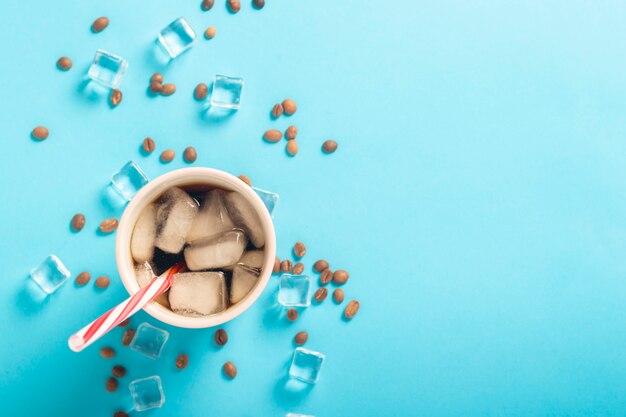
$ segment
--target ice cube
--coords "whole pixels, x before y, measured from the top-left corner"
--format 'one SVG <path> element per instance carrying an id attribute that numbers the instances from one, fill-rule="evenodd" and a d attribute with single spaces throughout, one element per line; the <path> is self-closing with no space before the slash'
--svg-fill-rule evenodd
<path id="1" fill-rule="evenodd" d="M 229 230 L 233 230 L 234 226 L 224 204 L 224 199 L 225 191 L 216 189 L 207 192 L 194 222 L 187 236 L 187 242 L 191 242 L 197 240 L 213 236 Z"/>
<path id="2" fill-rule="evenodd" d="M 165 403 L 165 398 L 160 377 L 158 376 L 152 376 L 146 378 L 135 380 L 130 383 L 129 387 L 133 400 L 135 411 L 143 411 L 155 408 L 159 408 Z"/>
<path id="3" fill-rule="evenodd" d="M 255 192 L 261 199 L 265 205 L 273 219 L 273 213 L 278 203 L 279 199 L 279 195 L 270 191 L 263 190 L 255 187 L 251 187 Z"/>
<path id="4" fill-rule="evenodd" d="M 156 216 L 157 214 L 157 206 L 154 204 L 150 204 L 142 211 L 136 223 L 132 233 L 131 242 L 131 253 L 134 260 L 139 263 L 147 261 L 153 257 L 157 226 Z"/>
<path id="5" fill-rule="evenodd" d="M 232 230 L 222 234 L 204 239 L 195 241 L 184 249 L 185 262 L 188 268 L 193 271 L 208 269 L 215 269 L 229 266 L 235 264 L 241 257 L 246 246 L 247 242 L 245 235 L 242 230 Z"/>
<path id="6" fill-rule="evenodd" d="M 139 190 L 150 181 L 148 178 L 139 166 L 134 161 L 129 161 L 116 173 L 111 177 L 111 184 L 114 190 L 126 201 L 130 201 Z"/>
<path id="7" fill-rule="evenodd" d="M 260 250 L 250 251 L 245 253 L 240 259 L 237 263 L 239 265 L 243 265 L 249 268 L 255 269 L 259 271 L 259 274 L 264 262 L 264 251 Z"/>
<path id="8" fill-rule="evenodd" d="M 189 272 L 185 273 L 179 273 L 174 276 L 169 296 L 169 300 L 172 310 L 179 314 L 187 316 L 203 316 L 217 313 L 227 308 L 227 298 L 225 278 L 223 272 Z"/>
<path id="9" fill-rule="evenodd" d="M 99 49 L 96 52 L 93 62 L 88 71 L 88 77 L 94 81 L 106 87 L 113 88 L 113 89 L 118 87 L 125 72 L 128 66 L 127 62 L 120 57 L 109 53 L 103 50 Z"/>
<path id="10" fill-rule="evenodd" d="M 216 75 L 213 85 L 210 101 L 211 107 L 234 110 L 238 110 L 240 107 L 241 94 L 243 86 L 243 78 L 232 77 L 221 75 Z"/>
<path id="11" fill-rule="evenodd" d="M 160 355 L 165 344 L 169 337 L 169 333 L 166 331 L 158 328 L 147 323 L 143 323 L 137 328 L 133 339 L 130 344 L 130 348 L 153 359 L 157 359 Z"/>
<path id="12" fill-rule="evenodd" d="M 259 270 L 255 269 L 239 264 L 234 267 L 231 283 L 230 294 L 230 303 L 235 304 L 244 298 L 256 284 L 258 282 L 259 274 Z"/>
<path id="13" fill-rule="evenodd" d="M 283 274 L 280 280 L 278 296 L 278 300 L 281 305 L 288 307 L 306 307 L 310 305 L 310 299 L 309 295 L 310 287 L 310 277 L 302 275 Z"/>
<path id="14" fill-rule="evenodd" d="M 158 42 L 162 49 L 173 59 L 180 55 L 192 47 L 196 37 L 196 34 L 186 20 L 182 16 L 172 22 L 159 33 L 158 38 Z"/>
<path id="15" fill-rule="evenodd" d="M 319 372 L 325 358 L 324 354 L 300 347 L 297 347 L 294 352 L 292 363 L 289 370 L 289 376 L 309 384 L 313 384 L 317 382 L 319 378 Z"/>
<path id="16" fill-rule="evenodd" d="M 228 192 L 225 197 L 225 203 L 229 214 L 236 225 L 244 230 L 255 247 L 262 248 L 265 242 L 263 231 L 259 217 L 252 205 L 240 194 L 236 192 Z"/>
<path id="17" fill-rule="evenodd" d="M 40 286 L 42 290 L 48 294 L 54 293 L 70 276 L 70 272 L 63 264 L 57 256 L 51 255 L 46 258 L 36 267 L 31 270 L 30 275 L 33 280 Z"/>
<path id="18" fill-rule="evenodd" d="M 148 285 L 157 274 L 155 273 L 154 269 L 150 263 L 146 261 L 140 264 L 137 264 L 135 268 L 135 277 L 141 289 Z M 157 297 L 154 301 L 162 305 L 167 308 L 170 308 L 168 298 L 168 290 Z"/>
<path id="19" fill-rule="evenodd" d="M 163 195 L 157 210 L 157 222 L 158 232 L 155 243 L 155 246 L 164 251 L 170 253 L 177 253 L 181 251 L 185 243 L 186 236 L 194 221 L 198 211 L 198 203 L 184 191 L 182 189 L 174 187 L 167 190 Z"/>

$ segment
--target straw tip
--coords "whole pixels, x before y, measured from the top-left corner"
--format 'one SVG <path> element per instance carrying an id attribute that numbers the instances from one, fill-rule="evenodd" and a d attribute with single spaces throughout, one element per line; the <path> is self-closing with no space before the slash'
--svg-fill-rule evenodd
<path id="1" fill-rule="evenodd" d="M 84 347 L 84 341 L 82 337 L 78 335 L 72 335 L 68 340 L 68 345 L 71 350 L 75 352 L 81 352 Z"/>

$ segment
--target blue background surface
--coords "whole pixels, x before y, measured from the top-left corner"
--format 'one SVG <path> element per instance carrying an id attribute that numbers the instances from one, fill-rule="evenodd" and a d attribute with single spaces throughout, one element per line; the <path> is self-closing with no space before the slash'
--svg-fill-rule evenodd
<path id="1" fill-rule="evenodd" d="M 3 44 L 0 137 L 2 290 L 0 294 L 0 400 L 15 415 L 108 416 L 128 403 L 128 381 L 158 373 L 163 379 L 167 402 L 154 416 L 281 416 L 290 411 L 321 416 L 612 416 L 626 413 L 626 261 L 626 117 L 626 56 L 623 52 L 626 6 L 619 1 L 441 1 L 435 2 L 273 1 L 257 12 L 244 0 L 240 14 L 230 15 L 219 0 L 212 11 L 202 12 L 197 1 L 139 3 L 122 1 L 58 2 L 36 1 L 4 3 L 0 21 Z M 349 324 L 341 320 L 342 309 L 329 300 L 308 310 L 292 325 L 274 309 L 276 277 L 253 308 L 226 326 L 232 340 L 220 350 L 212 342 L 213 330 L 168 329 L 172 334 L 161 359 L 154 362 L 120 346 L 121 328 L 78 355 L 65 344 L 69 335 L 126 296 L 116 274 L 114 236 L 100 236 L 95 231 L 100 220 L 121 214 L 103 204 L 103 192 L 111 174 L 132 158 L 152 177 L 183 166 L 182 150 L 190 144 L 198 148 L 198 165 L 249 175 L 256 186 L 278 192 L 282 198 L 275 216 L 279 257 L 286 257 L 297 239 L 307 243 L 306 270 L 321 256 L 352 273 L 345 294 L 362 302 L 360 314 Z M 35 300 L 28 288 L 28 271 L 49 253 L 56 253 L 75 275 L 84 270 L 113 277 L 106 291 L 75 287 L 73 281 L 44 301 Z M 116 110 L 84 90 L 84 76 L 97 47 L 125 57 L 130 67 L 121 85 L 125 99 Z M 224 121 L 206 118 L 191 93 L 198 82 L 210 82 L 216 72 L 245 78 L 242 110 Z M 219 28 L 215 40 L 199 39 L 193 49 L 165 68 L 153 58 L 153 42 L 160 29 L 181 15 L 200 33 L 210 24 Z M 301 329 L 311 333 L 307 346 L 328 355 L 318 385 L 303 391 L 290 390 L 285 375 L 293 351 L 292 336 Z M 260 137 L 267 128 L 284 129 L 292 123 L 299 127 L 300 154 L 289 159 L 282 144 L 265 144 Z M 150 97 L 145 93 L 150 75 L 159 69 L 179 90 L 171 97 Z M 149 134 L 161 149 L 175 148 L 179 156 L 168 165 L 139 153 L 140 142 Z M 292 118 L 269 119 L 272 104 L 292 96 L 300 108 Z M 115 395 L 103 390 L 112 365 L 120 363 L 130 370 Z M 87 214 L 87 227 L 79 234 L 70 233 L 69 222 L 75 211 Z M 50 138 L 38 144 L 29 137 L 31 129 L 40 123 L 50 128 Z M 101 34 L 90 33 L 90 23 L 101 14 L 110 17 L 111 25 Z M 231 382 L 222 377 L 221 365 L 229 359 L 238 364 L 239 376 Z M 329 137 L 341 143 L 334 156 L 322 155 L 319 145 Z M 75 61 L 67 74 L 55 69 L 55 60 L 64 54 Z M 99 346 L 114 345 L 119 355 L 107 362 L 98 356 Z M 189 353 L 191 365 L 181 373 L 173 365 L 179 352 Z M 133 318 L 133 324 L 157 322 L 143 312 Z"/>

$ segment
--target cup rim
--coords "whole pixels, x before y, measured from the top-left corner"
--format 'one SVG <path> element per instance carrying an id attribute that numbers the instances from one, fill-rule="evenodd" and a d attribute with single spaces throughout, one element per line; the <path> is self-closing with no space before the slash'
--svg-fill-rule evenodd
<path id="1" fill-rule="evenodd" d="M 143 308 L 148 314 L 160 321 L 174 326 L 186 328 L 205 328 L 217 326 L 236 318 L 249 308 L 259 297 L 267 285 L 271 276 L 276 252 L 276 238 L 272 219 L 266 207 L 254 190 L 240 179 L 227 172 L 211 168 L 199 167 L 191 167 L 174 170 L 159 176 L 140 189 L 124 210 L 118 226 L 116 240 L 116 262 L 120 278 L 125 288 L 130 295 L 135 294 L 140 289 L 135 277 L 134 264 L 130 251 L 130 241 L 135 224 L 142 210 L 169 187 L 194 183 L 206 183 L 237 192 L 244 196 L 256 211 L 261 223 L 265 237 L 265 258 L 259 281 L 244 299 L 220 313 L 201 317 L 189 317 L 177 314 L 155 302 L 151 302 Z"/>

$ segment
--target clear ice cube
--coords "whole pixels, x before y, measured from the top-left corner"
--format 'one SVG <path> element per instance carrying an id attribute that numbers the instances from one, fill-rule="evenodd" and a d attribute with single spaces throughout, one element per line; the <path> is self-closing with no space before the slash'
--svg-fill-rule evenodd
<path id="1" fill-rule="evenodd" d="M 309 384 L 315 384 L 319 378 L 319 373 L 325 357 L 323 354 L 301 347 L 297 347 L 294 352 L 292 363 L 289 370 L 289 376 Z"/>
<path id="2" fill-rule="evenodd" d="M 184 253 L 185 261 L 189 269 L 193 271 L 209 269 L 216 269 L 229 266 L 235 264 L 241 257 L 245 249 L 247 242 L 244 232 L 240 230 L 232 230 L 219 235 L 195 241 L 184 249 Z"/>
<path id="3" fill-rule="evenodd" d="M 286 307 L 306 307 L 310 305 L 310 297 L 309 295 L 311 283 L 310 277 L 303 275 L 282 274 L 279 285 L 278 300 L 280 304 Z"/>
<path id="4" fill-rule="evenodd" d="M 185 243 L 187 234 L 192 226 L 199 209 L 197 201 L 190 196 L 184 190 L 174 187 L 167 190 L 160 199 L 160 203 L 157 210 L 157 227 L 159 230 L 155 242 L 155 246 L 165 252 L 170 253 L 177 253 L 181 251 Z"/>
<path id="5" fill-rule="evenodd" d="M 187 236 L 187 242 L 192 242 L 201 239 L 216 235 L 234 228 L 234 225 L 227 211 L 224 201 L 224 196 L 226 192 L 222 190 L 215 189 L 207 192 L 201 204 L 200 209 L 190 230 Z"/>
<path id="6" fill-rule="evenodd" d="M 153 359 L 157 359 L 160 355 L 163 349 L 163 348 L 169 337 L 169 333 L 166 331 L 158 328 L 147 323 L 143 323 L 137 327 L 134 337 L 130 344 L 130 348 Z"/>
<path id="7" fill-rule="evenodd" d="M 70 276 L 70 272 L 63 264 L 57 256 L 51 255 L 46 258 L 36 267 L 31 270 L 30 275 L 33 280 L 40 286 L 42 290 L 48 294 L 54 293 Z"/>
<path id="8" fill-rule="evenodd" d="M 96 52 L 94 59 L 88 71 L 88 77 L 94 81 L 106 87 L 112 88 L 114 89 L 118 87 L 125 72 L 128 66 L 127 62 L 120 57 L 109 53 L 103 50 L 99 49 Z"/>
<path id="9" fill-rule="evenodd" d="M 279 195 L 270 191 L 263 190 L 255 187 L 251 187 L 261 199 L 265 205 L 273 219 L 273 213 L 278 203 L 279 199 Z"/>
<path id="10" fill-rule="evenodd" d="M 154 245 L 156 237 L 157 227 L 156 218 L 157 212 L 157 208 L 155 204 L 150 204 L 145 207 L 137 221 L 133 230 L 130 247 L 132 256 L 135 261 L 141 263 L 152 259 L 154 251 Z"/>
<path id="11" fill-rule="evenodd" d="M 224 199 L 228 212 L 235 225 L 239 227 L 245 231 L 247 236 L 256 248 L 262 248 L 265 242 L 265 238 L 259 217 L 253 206 L 250 203 L 242 194 L 235 192 L 228 192 Z"/>
<path id="12" fill-rule="evenodd" d="M 195 41 L 196 35 L 192 28 L 184 18 L 180 17 L 172 22 L 159 33 L 158 38 L 158 42 L 161 48 L 173 59 L 180 55 L 192 47 Z"/>
<path id="13" fill-rule="evenodd" d="M 243 85 L 243 78 L 232 77 L 221 75 L 216 75 L 213 85 L 210 102 L 211 107 L 235 110 L 240 109 L 240 102 Z"/>
<path id="14" fill-rule="evenodd" d="M 139 166 L 133 161 L 129 161 L 117 172 L 111 176 L 111 184 L 114 190 L 126 201 L 130 201 L 139 190 L 149 182 L 148 178 Z"/>
<path id="15" fill-rule="evenodd" d="M 158 376 L 152 376 L 146 378 L 135 380 L 130 383 L 129 387 L 133 400 L 135 411 L 143 411 L 155 408 L 159 408 L 165 403 L 165 398 L 160 377 Z"/>
<path id="16" fill-rule="evenodd" d="M 186 273 L 179 273 L 174 276 L 169 295 L 169 300 L 172 311 L 185 316 L 203 316 L 217 313 L 227 308 L 227 292 L 225 278 L 223 272 L 188 272 Z"/>

